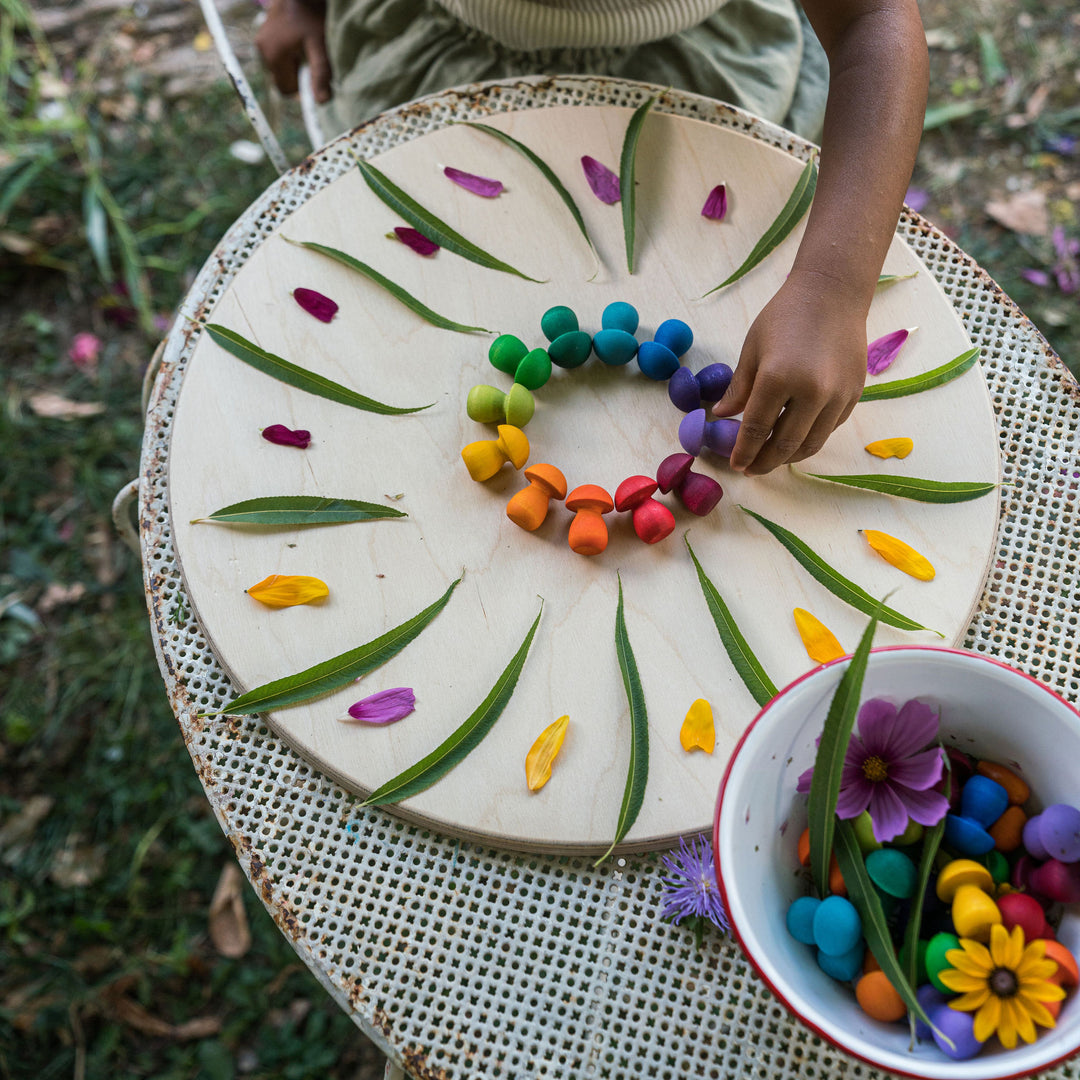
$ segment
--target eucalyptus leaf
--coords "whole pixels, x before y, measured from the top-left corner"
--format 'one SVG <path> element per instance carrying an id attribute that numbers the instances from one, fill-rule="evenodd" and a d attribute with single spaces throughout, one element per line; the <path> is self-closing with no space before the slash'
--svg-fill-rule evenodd
<path id="1" fill-rule="evenodd" d="M 866 387 L 860 397 L 860 402 L 874 401 L 905 396 L 925 391 L 949 382 L 968 371 L 975 363 L 981 352 L 980 347 L 973 347 L 945 364 L 922 374 L 899 380 L 874 384 Z"/>
<path id="2" fill-rule="evenodd" d="M 646 116 L 656 100 L 655 94 L 635 110 L 630 119 L 624 138 L 620 161 L 620 191 L 625 244 L 628 272 L 633 275 L 634 252 L 636 229 L 636 188 L 635 181 L 637 145 Z"/>
<path id="3" fill-rule="evenodd" d="M 407 516 L 404 512 L 376 503 L 344 499 L 335 499 L 318 496 L 269 496 L 242 501 L 222 508 L 203 518 L 194 519 L 191 523 L 208 522 L 230 525 L 301 526 L 357 522 L 388 518 L 399 518 Z"/>
<path id="4" fill-rule="evenodd" d="M 762 524 L 796 559 L 816 580 L 844 602 L 868 615 L 873 615 L 878 608 L 877 601 L 867 592 L 831 567 L 792 532 L 744 506 L 739 508 Z M 882 604 L 878 613 L 879 620 L 902 630 L 916 631 L 925 630 L 944 638 L 941 633 L 923 625 Z"/>
<path id="5" fill-rule="evenodd" d="M 644 695 L 635 659 L 625 625 L 622 583 L 619 575 L 619 589 L 615 628 L 616 653 L 629 706 L 631 737 L 628 771 L 614 839 L 609 847 L 593 865 L 598 866 L 604 861 L 631 828 L 641 809 L 647 782 L 649 752 L 648 721 Z"/>
<path id="6" fill-rule="evenodd" d="M 538 279 L 532 278 L 506 263 L 499 260 L 468 240 L 430 212 L 390 180 L 386 175 L 366 161 L 357 158 L 357 166 L 369 187 L 383 202 L 408 223 L 445 249 L 484 267 L 512 274 L 532 282 L 541 283 Z"/>
<path id="7" fill-rule="evenodd" d="M 765 259 L 790 233 L 806 213 L 812 201 L 816 187 L 818 173 L 815 159 L 811 157 L 799 177 L 785 205 L 743 263 L 726 280 L 704 293 L 704 297 L 723 288 L 739 279 Z"/>
<path id="8" fill-rule="evenodd" d="M 997 484 L 988 482 L 942 481 L 913 477 L 867 474 L 838 475 L 806 473 L 793 469 L 798 474 L 837 484 L 864 489 L 892 496 L 928 503 L 958 503 L 980 498 L 996 488 Z"/>
<path id="9" fill-rule="evenodd" d="M 282 238 L 298 246 L 321 253 L 358 272 L 387 291 L 399 301 L 427 322 L 439 328 L 460 332 L 493 333 L 485 328 L 463 324 L 450 319 L 436 312 L 414 297 L 403 288 L 367 264 L 338 249 L 311 241 L 295 241 L 283 236 Z"/>
<path id="10" fill-rule="evenodd" d="M 210 338 L 235 357 L 270 376 L 306 392 L 362 410 L 387 415 L 400 415 L 418 412 L 431 407 L 433 403 L 417 407 L 396 407 L 387 405 L 353 391 L 322 376 L 293 364 L 261 348 L 234 331 L 218 324 L 206 323 L 204 327 Z"/>
<path id="11" fill-rule="evenodd" d="M 491 691 L 480 705 L 453 733 L 428 755 L 372 792 L 361 806 L 375 806 L 396 803 L 431 786 L 465 758 L 484 738 L 501 714 L 513 693 L 542 614 L 542 606 L 522 644 L 500 676 Z"/>
<path id="12" fill-rule="evenodd" d="M 264 684 L 234 699 L 219 713 L 205 714 L 212 716 L 230 714 L 251 714 L 308 700 L 338 688 L 373 670 L 396 655 L 420 633 L 446 605 L 461 578 L 457 578 L 437 601 L 413 617 L 370 642 L 292 675 Z"/>
<path id="13" fill-rule="evenodd" d="M 906 977 L 910 986 L 917 986 L 918 947 L 921 931 L 924 902 L 937 853 L 943 837 L 946 822 L 943 816 L 940 821 L 924 832 L 922 852 L 917 874 L 917 882 L 905 930 L 904 944 L 907 960 Z M 912 1020 L 912 1034 L 914 1038 L 914 1020 Z"/>
<path id="14" fill-rule="evenodd" d="M 876 612 L 871 619 L 843 673 L 831 700 L 814 763 L 808 803 L 809 855 L 812 878 L 820 896 L 827 895 L 834 832 L 836 825 L 836 809 L 845 759 L 859 707 L 864 678 L 878 620 Z"/>
<path id="15" fill-rule="evenodd" d="M 777 688 L 764 670 L 741 633 L 728 607 L 711 581 L 705 574 L 685 534 L 684 541 L 696 568 L 699 583 L 724 647 L 736 671 L 759 706 L 763 706 L 777 694 Z"/>

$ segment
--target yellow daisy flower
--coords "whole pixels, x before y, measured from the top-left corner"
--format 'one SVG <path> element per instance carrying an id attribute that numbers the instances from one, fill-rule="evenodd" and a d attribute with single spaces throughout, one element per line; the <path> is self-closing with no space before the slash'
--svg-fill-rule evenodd
<path id="1" fill-rule="evenodd" d="M 943 970 L 939 976 L 944 985 L 962 995 L 949 1003 L 953 1009 L 975 1013 L 973 1034 L 976 1040 L 983 1042 L 996 1032 L 1003 1046 L 1009 1049 L 1016 1047 L 1018 1037 L 1031 1044 L 1036 1036 L 1035 1024 L 1052 1029 L 1056 1022 L 1044 1003 L 1064 999 L 1064 989 L 1046 980 L 1058 969 L 1056 962 L 1045 957 L 1045 942 L 1037 939 L 1025 945 L 1023 930 L 1017 925 L 1010 933 L 1000 923 L 991 928 L 989 947 L 972 939 L 960 939 L 961 948 L 949 950 L 944 956 L 953 968 Z"/>

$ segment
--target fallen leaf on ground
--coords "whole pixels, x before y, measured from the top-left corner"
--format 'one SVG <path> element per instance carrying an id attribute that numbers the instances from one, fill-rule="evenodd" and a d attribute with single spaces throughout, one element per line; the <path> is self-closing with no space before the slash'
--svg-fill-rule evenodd
<path id="1" fill-rule="evenodd" d="M 27 799 L 18 811 L 0 827 L 0 852 L 3 856 L 3 861 L 10 864 L 17 856 L 16 850 L 32 838 L 38 825 L 50 813 L 55 801 L 52 797 L 45 795 L 34 795 Z"/>
<path id="2" fill-rule="evenodd" d="M 242 897 L 243 878 L 236 863 L 229 863 L 223 868 L 210 905 L 208 918 L 210 938 L 217 952 L 224 957 L 235 959 L 243 956 L 249 951 L 252 941 Z"/>
<path id="3" fill-rule="evenodd" d="M 984 207 L 986 213 L 997 222 L 1010 230 L 1024 235 L 1045 236 L 1049 234 L 1050 229 L 1046 195 L 1042 190 L 1030 190 L 1016 193 L 1003 200 L 990 200 Z"/>
<path id="4" fill-rule="evenodd" d="M 222 1024 L 218 1017 L 198 1017 L 179 1024 L 173 1024 L 152 1014 L 142 1005 L 123 992 L 128 980 L 122 979 L 106 990 L 104 995 L 105 1011 L 117 1022 L 147 1036 L 171 1039 L 177 1041 L 188 1041 L 210 1037 L 220 1032 Z"/>
<path id="5" fill-rule="evenodd" d="M 76 602 L 82 598 L 86 592 L 85 584 L 77 583 L 67 586 L 54 582 L 48 585 L 45 591 L 34 606 L 39 614 L 45 614 L 58 607 Z"/>
<path id="6" fill-rule="evenodd" d="M 76 402 L 52 392 L 40 392 L 29 396 L 29 404 L 32 411 L 40 417 L 61 419 L 65 420 L 98 415 L 105 411 L 106 406 L 99 402 Z"/>
<path id="7" fill-rule="evenodd" d="M 62 888 L 84 888 L 98 881 L 105 870 L 105 849 L 101 846 L 81 844 L 79 834 L 71 834 L 64 846 L 57 851 L 53 857 L 49 872 L 49 878 Z"/>

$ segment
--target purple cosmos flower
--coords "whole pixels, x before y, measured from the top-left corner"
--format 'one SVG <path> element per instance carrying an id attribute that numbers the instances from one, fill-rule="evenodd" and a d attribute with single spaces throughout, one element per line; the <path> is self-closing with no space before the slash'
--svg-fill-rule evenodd
<path id="1" fill-rule="evenodd" d="M 338 311 L 339 307 L 335 301 L 314 290 L 306 288 L 296 288 L 292 294 L 299 306 L 316 318 L 325 323 L 329 323 Z"/>
<path id="2" fill-rule="evenodd" d="M 876 339 L 868 345 L 868 353 L 867 368 L 868 374 L 875 375 L 882 373 L 894 362 L 912 330 L 906 329 L 897 330 Z"/>
<path id="3" fill-rule="evenodd" d="M 415 697 L 413 689 L 401 687 L 382 691 L 369 696 L 349 707 L 348 714 L 351 719 L 373 724 L 388 724 L 402 719 L 415 710 Z"/>
<path id="4" fill-rule="evenodd" d="M 907 701 L 899 710 L 887 700 L 874 698 L 863 703 L 858 714 L 858 734 L 852 736 L 845 757 L 836 812 L 840 819 L 851 819 L 869 809 L 875 840 L 884 843 L 901 834 L 907 826 L 909 818 L 923 825 L 935 825 L 950 809 L 945 795 L 931 789 L 942 779 L 943 761 L 940 747 L 923 748 L 937 735 L 939 718 L 935 710 L 916 700 Z M 799 777 L 797 792 L 808 793 L 813 772 L 812 767 Z"/>
<path id="5" fill-rule="evenodd" d="M 685 918 L 695 920 L 699 934 L 705 919 L 726 933 L 730 928 L 718 887 L 711 845 L 706 836 L 698 835 L 688 843 L 685 837 L 680 838 L 679 852 L 662 857 L 662 863 L 669 876 L 660 878 L 663 888 L 661 917 L 677 925 Z"/>
<path id="6" fill-rule="evenodd" d="M 453 182 L 475 194 L 487 198 L 495 198 L 503 192 L 504 186 L 500 181 L 472 174 L 447 165 L 443 170 L 445 176 Z"/>
<path id="7" fill-rule="evenodd" d="M 581 158 L 582 167 L 589 185 L 595 196 L 603 202 L 610 205 L 619 202 L 621 197 L 620 181 L 618 175 L 600 162 L 590 156 L 586 155 Z"/>
<path id="8" fill-rule="evenodd" d="M 421 255 L 428 256 L 439 250 L 440 245 L 427 237 L 415 228 L 404 226 L 396 226 L 393 231 L 394 236 L 412 250 Z"/>
<path id="9" fill-rule="evenodd" d="M 311 432 L 302 429 L 292 430 L 281 424 L 273 424 L 261 430 L 262 437 L 268 441 L 278 445 L 285 445 L 305 449 L 311 444 Z"/>
<path id="10" fill-rule="evenodd" d="M 725 184 L 719 184 L 713 188 L 709 194 L 701 211 L 701 215 L 714 220 L 721 221 L 725 217 L 727 210 L 727 196 Z"/>

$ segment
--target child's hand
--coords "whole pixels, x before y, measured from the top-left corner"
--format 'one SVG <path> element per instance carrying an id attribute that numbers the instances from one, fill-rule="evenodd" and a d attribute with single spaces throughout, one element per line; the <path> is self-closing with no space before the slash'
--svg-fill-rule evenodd
<path id="1" fill-rule="evenodd" d="M 331 69 L 325 37 L 326 6 L 324 0 L 271 0 L 265 20 L 256 35 L 255 42 L 264 64 L 269 71 L 278 90 L 287 95 L 296 94 L 298 87 L 298 69 L 305 62 L 309 65 L 313 94 L 316 102 L 323 104 L 331 99 Z"/>
<path id="2" fill-rule="evenodd" d="M 745 339 L 738 364 L 727 392 L 712 410 L 717 417 L 743 413 L 740 431 L 729 461 L 733 469 L 752 476 L 765 474 L 781 465 L 802 460 L 818 452 L 832 432 L 847 418 L 860 396 L 865 381 L 867 360 L 866 307 L 844 293 L 842 286 L 825 276 L 795 270 L 753 323 Z"/>

